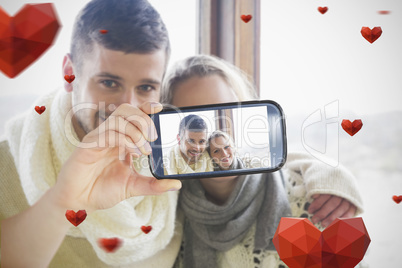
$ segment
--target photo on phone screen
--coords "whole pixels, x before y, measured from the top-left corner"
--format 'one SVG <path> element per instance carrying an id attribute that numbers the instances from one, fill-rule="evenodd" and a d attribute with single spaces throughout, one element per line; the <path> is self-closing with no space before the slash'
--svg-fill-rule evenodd
<path id="1" fill-rule="evenodd" d="M 278 169 L 283 165 L 286 158 L 286 141 L 284 120 L 282 111 L 279 105 L 270 101 L 254 101 L 248 102 L 188 107 L 177 109 L 164 109 L 161 113 L 150 116 L 154 121 L 159 138 L 151 144 L 153 151 L 150 157 L 151 170 L 156 178 L 198 178 L 273 171 Z"/>

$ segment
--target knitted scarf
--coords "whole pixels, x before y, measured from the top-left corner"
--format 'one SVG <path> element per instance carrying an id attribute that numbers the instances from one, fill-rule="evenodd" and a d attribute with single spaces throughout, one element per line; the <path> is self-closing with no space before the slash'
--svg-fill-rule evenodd
<path id="1" fill-rule="evenodd" d="M 244 163 L 243 162 L 239 157 L 235 156 L 232 163 L 229 167 L 229 169 L 242 169 L 246 168 Z M 214 171 L 219 171 L 223 170 L 218 164 L 213 161 L 212 161 L 213 163 Z"/>
<path id="2" fill-rule="evenodd" d="M 224 206 L 216 205 L 206 199 L 204 189 L 198 180 L 183 181 L 183 185 L 179 199 L 179 206 L 183 211 L 186 218 L 184 228 L 185 247 L 184 252 L 184 267 L 218 267 L 216 251 L 227 251 L 241 241 L 256 221 L 255 249 L 263 249 L 276 250 L 271 242 L 281 217 L 291 216 L 291 212 L 281 176 L 276 172 L 271 174 L 256 174 L 239 176 L 235 188 Z"/>
<path id="3" fill-rule="evenodd" d="M 112 208 L 93 212 L 77 227 L 72 226 L 68 232 L 68 236 L 87 238 L 99 258 L 104 262 L 110 265 L 124 265 L 147 259 L 167 246 L 174 235 L 174 225 L 177 200 L 177 192 L 168 192 L 159 196 L 147 196 L 135 197 L 122 201 Z M 29 204 L 33 205 L 46 191 L 56 183 L 57 176 L 63 164 L 73 152 L 79 142 L 77 135 L 74 131 L 70 119 L 72 114 L 71 94 L 58 90 L 39 99 L 35 105 L 46 106 L 46 111 L 39 116 L 33 109 L 25 114 L 9 121 L 6 127 L 6 135 L 19 175 L 22 187 Z M 108 238 L 117 237 L 123 240 L 122 246 L 115 253 L 107 253 L 98 246 L 97 242 L 99 238 Z M 141 231 L 141 225 L 152 225 L 152 232 L 146 234 Z M 149 176 L 150 172 L 146 170 L 140 173 Z"/>
<path id="4" fill-rule="evenodd" d="M 179 145 L 175 145 L 170 151 L 167 160 L 169 161 L 166 166 L 166 170 L 168 175 L 177 174 L 183 174 L 199 172 L 207 172 L 214 171 L 211 158 L 210 158 L 208 152 L 204 151 L 200 158 L 195 163 L 194 169 L 191 168 L 184 159 L 181 154 Z"/>

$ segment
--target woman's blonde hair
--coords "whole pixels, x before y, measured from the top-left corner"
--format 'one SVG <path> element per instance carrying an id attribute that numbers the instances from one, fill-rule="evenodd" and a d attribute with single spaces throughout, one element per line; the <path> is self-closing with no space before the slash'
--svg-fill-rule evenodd
<path id="1" fill-rule="evenodd" d="M 207 144 L 206 149 L 210 156 L 211 154 L 210 150 L 211 148 L 211 141 L 219 137 L 223 137 L 229 142 L 229 146 L 234 150 L 235 153 L 237 151 L 233 141 L 231 137 L 225 132 L 219 130 L 215 130 L 217 131 L 212 132 L 207 141 Z"/>
<path id="2" fill-rule="evenodd" d="M 238 68 L 230 63 L 216 57 L 207 55 L 196 55 L 175 63 L 167 73 L 163 81 L 161 91 L 161 103 L 172 104 L 175 88 L 181 83 L 193 77 L 205 77 L 211 75 L 218 75 L 224 79 L 233 90 L 239 101 L 244 101 L 257 99 L 255 88 L 248 78 L 246 74 Z"/>

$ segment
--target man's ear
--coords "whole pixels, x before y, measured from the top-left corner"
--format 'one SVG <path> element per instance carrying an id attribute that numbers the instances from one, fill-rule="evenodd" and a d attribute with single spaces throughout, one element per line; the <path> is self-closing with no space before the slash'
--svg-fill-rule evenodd
<path id="1" fill-rule="evenodd" d="M 180 136 L 181 135 L 177 134 L 177 139 L 179 146 L 180 144 Z"/>
<path id="2" fill-rule="evenodd" d="M 73 85 L 65 80 L 65 75 L 75 75 L 74 73 L 72 59 L 71 61 L 71 56 L 69 53 L 64 56 L 62 69 L 63 73 L 64 87 L 67 92 L 72 92 L 73 90 Z"/>

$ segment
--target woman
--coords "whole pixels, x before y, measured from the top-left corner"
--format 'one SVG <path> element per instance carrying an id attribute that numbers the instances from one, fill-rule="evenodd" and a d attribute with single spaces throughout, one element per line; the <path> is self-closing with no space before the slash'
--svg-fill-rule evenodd
<path id="1" fill-rule="evenodd" d="M 236 149 L 232 140 L 228 134 L 220 130 L 216 130 L 208 138 L 206 150 L 209 154 L 213 162 L 214 171 L 234 169 L 244 169 L 245 165 L 241 159 L 235 155 Z"/>
<path id="2" fill-rule="evenodd" d="M 334 169 L 306 154 L 288 154 L 285 167 L 286 175 L 284 180 L 279 172 L 184 181 L 180 194 L 178 211 L 184 218 L 184 230 L 182 250 L 176 261 L 176 267 L 286 267 L 280 259 L 271 241 L 281 216 L 308 217 L 315 223 L 321 220 L 323 225 L 327 225 L 338 217 L 351 217 L 362 211 L 362 203 L 353 176 L 341 167 Z M 198 55 L 184 60 L 176 64 L 167 74 L 162 86 L 161 101 L 178 107 L 243 101 L 255 99 L 254 88 L 244 75 L 232 65 L 211 56 Z M 311 197 L 316 197 L 307 211 Z"/>

